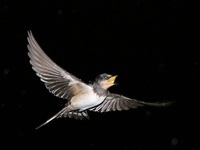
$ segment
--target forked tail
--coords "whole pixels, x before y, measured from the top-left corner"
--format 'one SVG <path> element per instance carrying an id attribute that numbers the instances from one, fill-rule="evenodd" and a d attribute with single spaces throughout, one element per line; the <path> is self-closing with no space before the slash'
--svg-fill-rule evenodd
<path id="1" fill-rule="evenodd" d="M 87 110 L 84 111 L 74 110 L 71 109 L 70 106 L 66 106 L 68 107 L 65 107 L 60 111 L 53 116 L 45 122 L 36 128 L 36 130 L 40 128 L 45 125 L 51 121 L 56 118 L 63 118 L 61 117 L 68 118 L 72 118 L 79 119 L 81 120 L 85 118 L 89 119 L 89 117 L 87 113 Z"/>
<path id="2" fill-rule="evenodd" d="M 40 128 L 48 123 L 54 119 L 58 117 L 62 114 L 70 111 L 68 108 L 69 107 L 66 107 L 64 108 L 53 116 L 45 122 L 37 127 L 36 130 Z"/>

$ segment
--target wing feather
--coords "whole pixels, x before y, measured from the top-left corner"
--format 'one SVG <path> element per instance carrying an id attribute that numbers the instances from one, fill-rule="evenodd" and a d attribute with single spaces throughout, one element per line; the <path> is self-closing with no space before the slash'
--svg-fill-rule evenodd
<path id="1" fill-rule="evenodd" d="M 101 105 L 100 105 L 99 109 L 101 112 L 105 111 L 109 104 L 109 101 L 104 101 L 103 103 L 105 104 Z"/>
<path id="2" fill-rule="evenodd" d="M 173 102 L 174 101 L 160 102 L 146 102 L 134 99 L 129 98 L 118 94 L 109 93 L 104 101 L 99 105 L 90 109 L 90 110 L 98 112 L 102 112 L 115 111 L 127 110 L 131 108 L 136 108 L 142 106 L 154 106 L 159 107 L 171 105 Z"/>
<path id="3" fill-rule="evenodd" d="M 40 77 L 41 81 L 45 83 L 46 88 L 53 94 L 58 97 L 63 98 L 70 98 L 74 95 L 80 92 L 82 92 L 86 89 L 91 88 L 89 86 L 73 75 L 61 68 L 48 57 L 39 45 L 35 39 L 31 31 L 30 32 L 29 30 L 27 39 L 28 41 L 28 46 L 27 44 L 28 50 L 29 50 L 28 55 L 30 58 L 30 62 L 34 71 L 35 71 L 37 76 Z"/>

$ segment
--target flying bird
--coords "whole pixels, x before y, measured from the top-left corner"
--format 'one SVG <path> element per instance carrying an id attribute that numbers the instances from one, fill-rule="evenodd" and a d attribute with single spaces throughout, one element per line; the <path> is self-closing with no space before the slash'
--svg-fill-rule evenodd
<path id="1" fill-rule="evenodd" d="M 69 72 L 59 66 L 50 58 L 48 56 L 42 49 L 37 42 L 33 35 L 31 31 L 28 31 L 28 38 L 27 36 L 28 43 L 27 47 L 29 51 L 28 55 L 30 58 L 30 64 L 32 65 L 32 69 L 36 72 L 36 74 L 41 80 L 49 91 L 51 93 L 57 97 L 62 98 L 67 100 L 67 101 L 63 108 L 57 113 L 45 122 L 36 128 L 37 129 L 45 125 L 51 121 L 56 118 L 73 118 L 81 120 L 85 118 L 89 119 L 87 111 L 102 112 L 116 111 L 127 110 L 131 108 L 135 108 L 143 106 L 156 106 L 158 107 L 171 105 L 172 101 L 162 102 L 146 102 L 126 97 L 122 95 L 108 92 L 110 91 L 107 90 L 115 84 L 115 80 L 118 75 L 113 75 L 106 73 L 101 74 L 95 78 L 93 82 L 89 83 L 86 83 Z"/>

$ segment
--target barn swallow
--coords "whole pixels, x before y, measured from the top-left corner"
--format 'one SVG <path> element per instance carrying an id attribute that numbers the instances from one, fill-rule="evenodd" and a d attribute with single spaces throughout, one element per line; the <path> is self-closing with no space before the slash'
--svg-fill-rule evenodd
<path id="1" fill-rule="evenodd" d="M 45 125 L 51 121 L 56 118 L 70 118 L 81 119 L 81 120 L 85 118 L 89 119 L 87 111 L 102 112 L 116 111 L 127 110 L 131 108 L 136 108 L 142 106 L 167 106 L 171 104 L 171 101 L 163 102 L 146 102 L 126 97 L 122 95 L 108 92 L 110 91 L 107 90 L 115 84 L 115 80 L 118 75 L 113 75 L 105 73 L 101 74 L 95 78 L 93 82 L 87 84 L 72 74 L 65 70 L 59 66 L 50 58 L 47 55 L 38 44 L 31 31 L 28 31 L 28 38 L 27 36 L 28 43 L 27 47 L 29 51 L 28 55 L 30 58 L 30 64 L 32 65 L 32 69 L 36 72 L 36 74 L 41 80 L 49 91 L 51 93 L 57 97 L 62 98 L 67 100 L 67 101 L 63 108 L 57 113 L 45 122 L 36 128 L 37 129 Z"/>

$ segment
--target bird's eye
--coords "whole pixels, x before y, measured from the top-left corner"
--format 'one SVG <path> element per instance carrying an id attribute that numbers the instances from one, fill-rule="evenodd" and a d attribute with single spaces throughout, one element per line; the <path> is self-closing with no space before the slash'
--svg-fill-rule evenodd
<path id="1" fill-rule="evenodd" d="M 106 74 L 102 74 L 101 73 L 100 78 L 105 80 L 111 77 L 111 75 Z"/>
<path id="2" fill-rule="evenodd" d="M 104 74 L 103 79 L 107 79 L 109 77 L 105 75 Z"/>
<path id="3" fill-rule="evenodd" d="M 110 78 L 112 76 L 110 75 L 105 75 L 104 74 L 103 79 L 107 79 L 106 80 Z"/>

